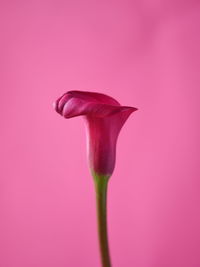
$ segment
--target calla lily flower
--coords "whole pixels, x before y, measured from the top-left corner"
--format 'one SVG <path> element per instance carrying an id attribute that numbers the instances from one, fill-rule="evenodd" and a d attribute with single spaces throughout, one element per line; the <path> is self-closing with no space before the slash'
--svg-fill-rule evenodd
<path id="1" fill-rule="evenodd" d="M 113 172 L 115 164 L 116 152 L 116 144 L 119 133 L 121 129 L 125 122 L 132 112 L 136 111 L 137 108 L 125 106 L 121 106 L 115 99 L 109 96 L 103 94 L 91 92 L 79 91 L 69 91 L 63 95 L 56 101 L 54 105 L 57 112 L 65 118 L 70 118 L 78 116 L 84 116 L 86 120 L 87 132 L 88 148 L 88 152 L 90 167 L 93 174 L 108 176 L 111 176 Z"/>
<path id="2" fill-rule="evenodd" d="M 95 183 L 97 208 L 98 226 L 99 239 L 102 267 L 111 267 L 111 262 L 109 252 L 107 229 L 107 215 L 106 210 L 107 188 L 108 181 L 113 172 L 115 164 L 117 139 L 120 131 L 125 122 L 132 112 L 138 110 L 134 107 L 122 106 L 112 97 L 99 93 L 79 91 L 69 91 L 60 97 L 54 104 L 55 110 L 65 118 L 70 118 L 79 116 L 83 116 L 86 121 L 87 130 L 88 150 L 89 161 L 91 170 Z"/>

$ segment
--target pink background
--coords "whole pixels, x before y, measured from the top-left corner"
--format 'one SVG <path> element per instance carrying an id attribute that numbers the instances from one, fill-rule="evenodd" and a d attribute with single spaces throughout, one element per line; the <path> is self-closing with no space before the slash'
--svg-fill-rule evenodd
<path id="1" fill-rule="evenodd" d="M 0 267 L 100 267 L 97 241 L 95 203 L 93 182 L 87 167 L 84 123 L 82 118 L 64 120 L 52 109 L 52 102 L 61 94 L 70 89 L 97 91 L 109 94 L 125 105 L 130 105 L 140 108 L 128 120 L 119 137 L 117 153 L 117 163 L 114 174 L 109 185 L 108 211 L 109 233 L 113 267 L 200 267 L 200 181 L 199 154 L 200 74 L 200 1 L 166 0 L 77 1 L 45 0 L 19 1 L 1 0 L 0 15 L 0 58 L 0 110 L 1 118 L 0 145 L 1 149 L 0 208 Z"/>

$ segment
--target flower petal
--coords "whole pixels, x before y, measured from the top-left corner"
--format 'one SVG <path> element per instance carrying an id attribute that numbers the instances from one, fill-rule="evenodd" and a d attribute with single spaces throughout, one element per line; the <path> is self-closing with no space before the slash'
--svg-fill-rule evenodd
<path id="1" fill-rule="evenodd" d="M 100 117 L 104 117 L 112 115 L 118 112 L 119 112 L 130 109 L 132 112 L 136 110 L 136 108 L 128 107 L 124 106 L 120 106 L 117 101 L 116 101 L 112 98 L 102 94 L 87 92 L 71 91 L 65 94 L 56 101 L 55 107 L 56 111 L 66 118 L 76 117 L 77 116 L 86 115 Z"/>
<path id="2" fill-rule="evenodd" d="M 72 97 L 79 98 L 83 100 L 102 103 L 106 104 L 115 105 L 119 106 L 120 105 L 118 101 L 117 101 L 113 98 L 107 95 L 100 93 L 84 91 L 69 91 L 65 94 L 72 95 Z"/>
<path id="3" fill-rule="evenodd" d="M 62 109 L 61 114 L 66 118 L 70 118 L 83 115 L 93 116 L 102 118 L 105 117 L 113 115 L 118 112 L 121 112 L 127 110 L 131 109 L 129 110 L 135 111 L 136 109 L 131 107 L 117 106 L 96 103 L 90 102 L 89 103 L 79 99 L 74 98 L 70 98 L 65 104 Z"/>

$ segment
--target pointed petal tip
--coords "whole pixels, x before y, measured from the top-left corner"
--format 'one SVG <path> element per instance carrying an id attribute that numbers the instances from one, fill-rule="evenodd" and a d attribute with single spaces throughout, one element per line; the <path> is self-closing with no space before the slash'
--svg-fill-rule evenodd
<path id="1" fill-rule="evenodd" d="M 125 111 L 130 111 L 130 113 L 134 112 L 138 110 L 138 108 L 128 106 L 124 106 L 123 109 Z"/>

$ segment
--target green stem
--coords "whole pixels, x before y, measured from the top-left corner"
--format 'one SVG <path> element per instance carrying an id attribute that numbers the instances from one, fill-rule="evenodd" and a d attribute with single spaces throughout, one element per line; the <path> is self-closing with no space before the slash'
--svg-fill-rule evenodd
<path id="1" fill-rule="evenodd" d="M 98 229 L 99 241 L 101 257 L 102 265 L 102 267 L 111 267 L 111 263 L 109 253 L 108 239 L 107 228 L 107 214 L 106 210 L 107 202 L 107 188 L 109 177 L 107 176 L 100 175 L 94 174 L 95 187 L 96 191 L 96 201 L 97 209 Z"/>

